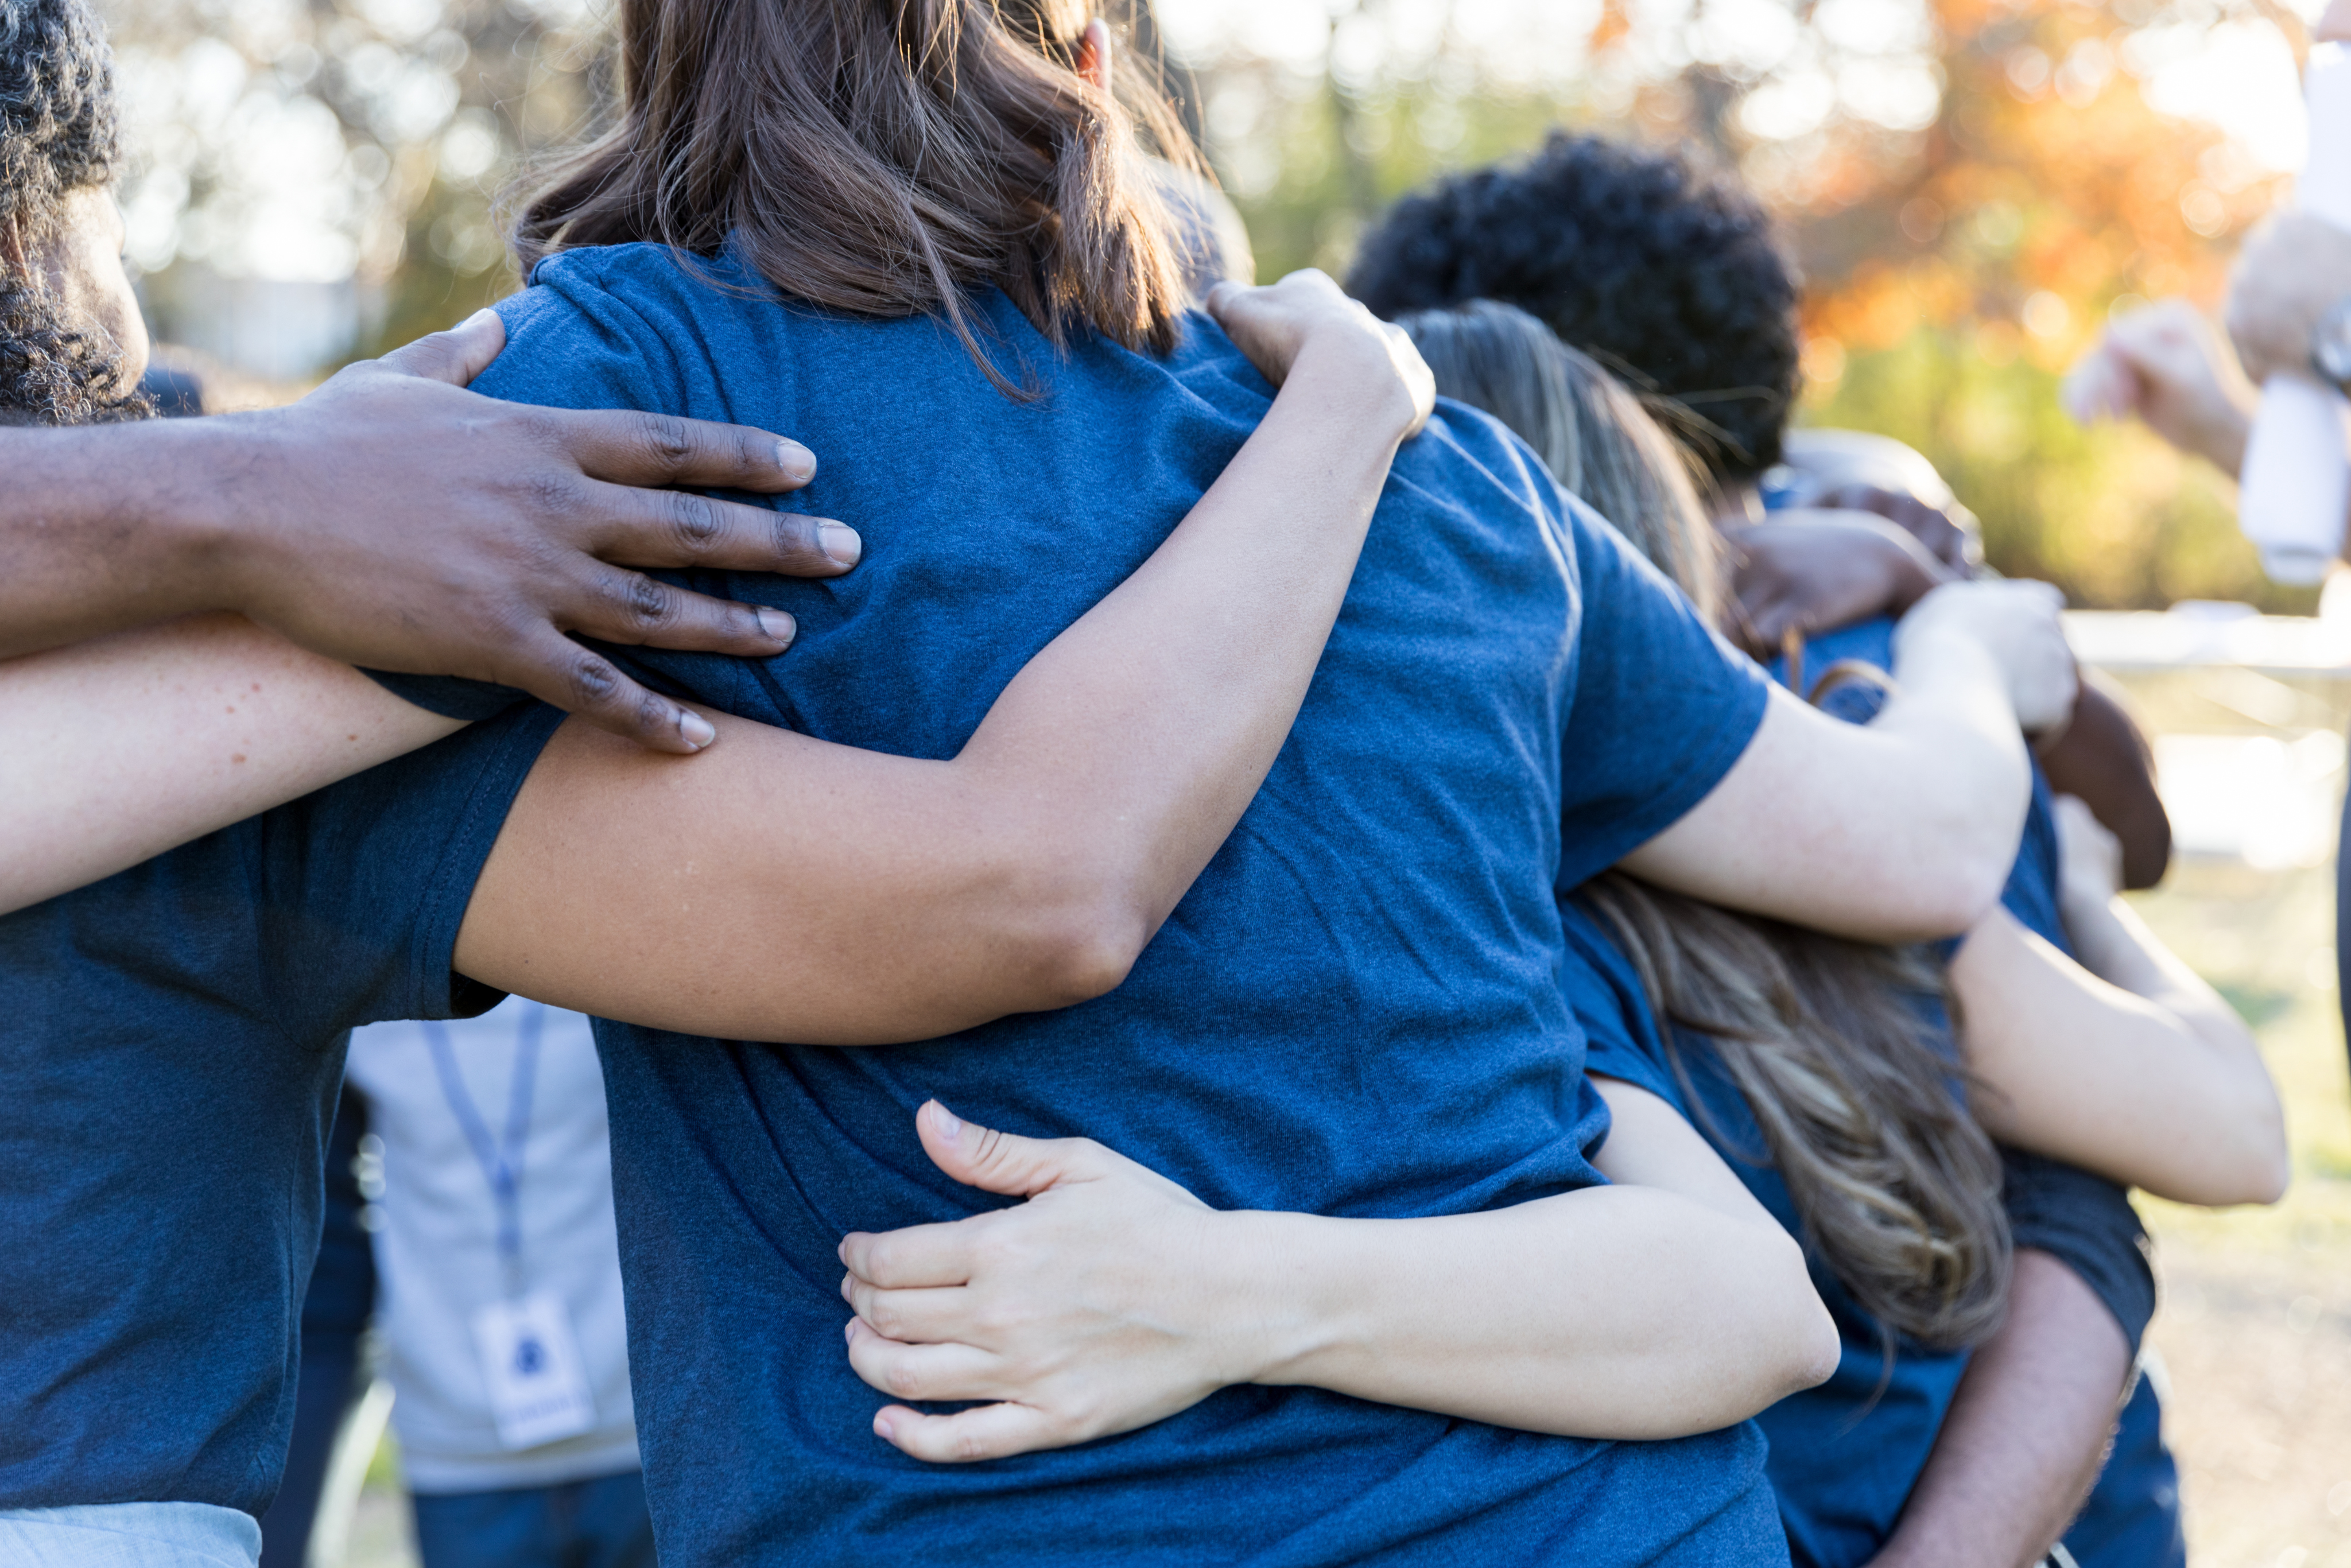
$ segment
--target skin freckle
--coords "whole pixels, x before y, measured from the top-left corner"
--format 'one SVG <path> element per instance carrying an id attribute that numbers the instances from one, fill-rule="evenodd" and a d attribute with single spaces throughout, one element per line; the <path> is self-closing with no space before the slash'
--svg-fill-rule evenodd
<path id="1" fill-rule="evenodd" d="M 233 754 L 231 760 L 233 764 L 244 764 L 247 759 L 246 754 Z"/>

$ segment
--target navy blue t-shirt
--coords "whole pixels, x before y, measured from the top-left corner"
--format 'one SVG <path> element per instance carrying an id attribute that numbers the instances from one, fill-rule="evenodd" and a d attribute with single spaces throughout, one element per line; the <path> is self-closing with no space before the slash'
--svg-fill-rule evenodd
<path id="1" fill-rule="evenodd" d="M 449 957 L 473 886 L 514 796 L 559 714 L 531 706 L 0 921 L 0 988 L 9 1013 L 0 1035 L 0 1509 L 147 1500 L 204 1502 L 261 1514 L 277 1489 L 294 1416 L 298 1319 L 320 1233 L 324 1143 L 332 1122 L 349 1028 L 381 1018 L 450 1017 L 490 1005 L 497 994 L 452 978 Z"/>
<path id="2" fill-rule="evenodd" d="M 1883 1329 L 1808 1248 L 1812 1276 L 1840 1332 L 1840 1364 L 1828 1382 L 1784 1399 L 1758 1418 L 1771 1444 L 1769 1466 L 1797 1568 L 1856 1568 L 1872 1558 L 1890 1533 L 1929 1455 L 1966 1365 L 1967 1353 L 1935 1351 L 1898 1336 L 1891 1368 L 1885 1360 Z M 1562 983 L 1590 1040 L 1587 1069 L 1635 1083 L 1675 1104 L 1725 1157 L 1752 1194 L 1792 1235 L 1802 1235 L 1802 1221 L 1747 1103 L 1704 1037 L 1677 1031 L 1688 1086 L 1676 1073 L 1636 973 L 1600 921 L 1573 901 L 1564 911 L 1569 956 Z M 2018 1245 L 2049 1249 L 2076 1270 L 2106 1301 L 2135 1343 L 2153 1303 L 2136 1214 L 2115 1184 L 2046 1159 L 2003 1150 L 2004 1199 Z M 2056 898 L 2058 848 L 2048 787 L 2035 768 L 2032 807 L 2001 902 L 2022 924 L 2067 951 Z M 1891 664 L 1892 622 L 1878 620 L 1813 637 L 1805 652 L 1805 685 L 1813 687 L 1833 664 L 1851 659 L 1881 670 Z M 1883 687 L 1859 682 L 1832 689 L 1823 706 L 1850 722 L 1865 723 L 1882 707 Z"/>
<path id="3" fill-rule="evenodd" d="M 1606 1113 L 1582 1077 L 1582 1040 L 1553 981 L 1562 939 L 1554 896 L 1672 823 L 1721 779 L 1761 722 L 1763 684 L 1607 526 L 1562 498 L 1527 450 L 1486 417 L 1448 403 L 1397 459 L 1345 606 L 1294 731 L 1245 818 L 1115 993 L 1064 1012 L 1015 1017 L 936 1042 L 863 1051 L 713 1041 L 601 1024 L 641 1441 L 665 1564 L 859 1563 L 910 1552 L 969 1563 L 1775 1563 L 1783 1555 L 1751 1426 L 1667 1444 L 1624 1444 L 1538 1436 L 1299 1388 L 1233 1387 L 1153 1427 L 1076 1448 L 968 1467 L 922 1466 L 871 1434 L 878 1396 L 848 1367 L 835 1248 L 843 1232 L 949 1219 L 1001 1205 L 946 1178 L 921 1154 L 912 1114 L 929 1095 L 985 1124 L 1032 1135 L 1089 1134 L 1173 1177 L 1213 1205 L 1359 1216 L 1450 1215 L 1522 1202 L 1597 1181 L 1583 1155 Z M 801 634 L 785 661 L 643 653 L 635 667 L 729 711 L 844 743 L 927 758 L 953 756 L 1020 666 L 1144 560 L 1219 473 L 1268 408 L 1271 392 L 1205 316 L 1165 361 L 1082 336 L 1062 358 L 998 294 L 977 301 L 1006 364 L 1024 363 L 1041 398 L 1002 397 L 934 320 L 852 321 L 773 299 L 751 275 L 716 262 L 714 285 L 651 246 L 561 255 L 503 308 L 510 345 L 476 387 L 519 402 L 652 409 L 789 432 L 824 455 L 814 484 L 779 504 L 851 520 L 867 540 L 861 569 L 832 582 L 705 573 L 701 587 L 792 611 Z"/>

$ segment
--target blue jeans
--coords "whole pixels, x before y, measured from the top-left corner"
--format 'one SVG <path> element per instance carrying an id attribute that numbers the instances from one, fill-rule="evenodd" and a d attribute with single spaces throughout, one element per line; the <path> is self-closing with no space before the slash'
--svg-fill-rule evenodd
<path id="1" fill-rule="evenodd" d="M 413 1499 L 419 1552 L 424 1568 L 656 1568 L 651 1521 L 640 1472 L 631 1472 L 542 1487 L 477 1492 L 415 1495 Z"/>

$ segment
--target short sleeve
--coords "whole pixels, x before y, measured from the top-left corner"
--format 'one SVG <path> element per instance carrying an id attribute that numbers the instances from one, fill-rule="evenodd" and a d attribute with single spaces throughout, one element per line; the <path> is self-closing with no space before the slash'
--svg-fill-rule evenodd
<path id="1" fill-rule="evenodd" d="M 1570 898 L 1561 909 L 1564 941 L 1560 970 L 1561 989 L 1586 1040 L 1585 1071 L 1622 1080 L 1659 1096 L 1687 1115 L 1684 1092 L 1667 1060 L 1664 1043 L 1635 970 L 1580 899 Z"/>
<path id="2" fill-rule="evenodd" d="M 2039 1155 L 2003 1148 L 2003 1197 L 2016 1247 L 2049 1252 L 2077 1274 L 2108 1309 L 2136 1353 L 2156 1306 L 2156 1288 L 2146 1230 L 2123 1188 L 2102 1177 Z"/>
<path id="3" fill-rule="evenodd" d="M 1609 866 L 1685 815 L 1713 789 L 1750 744 L 1764 715 L 1769 685 L 1760 667 L 1711 632 L 1685 597 L 1595 513 L 1571 498 L 1567 506 L 1577 557 L 1582 601 L 1574 688 L 1562 745 L 1562 825 L 1560 886 L 1572 887 Z"/>
<path id="4" fill-rule="evenodd" d="M 257 883 L 266 987 L 282 1028 L 313 1040 L 381 1019 L 469 1017 L 496 1004 L 502 994 L 456 975 L 452 967 L 455 937 L 485 864 L 524 780 L 564 716 L 558 710 L 532 702 L 275 810 L 264 819 Z"/>

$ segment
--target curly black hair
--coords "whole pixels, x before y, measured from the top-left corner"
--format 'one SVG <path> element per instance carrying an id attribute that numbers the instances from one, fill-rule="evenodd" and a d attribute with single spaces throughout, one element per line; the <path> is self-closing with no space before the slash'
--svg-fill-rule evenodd
<path id="1" fill-rule="evenodd" d="M 1800 386 L 1797 275 L 1768 214 L 1747 191 L 1673 152 L 1640 149 L 1593 135 L 1555 131 L 1528 162 L 1452 175 L 1401 201 L 1364 239 L 1347 289 L 1382 318 L 1486 298 L 1519 306 L 1641 388 L 1678 400 L 1703 421 L 1700 455 L 1718 483 L 1750 479 L 1780 460 L 1782 434 Z"/>
<path id="2" fill-rule="evenodd" d="M 14 243 L 0 254 L 0 422 L 61 424 L 141 416 L 152 409 L 137 392 L 119 391 L 121 363 L 99 338 L 74 329 L 52 299 L 39 275 L 10 266 L 6 255 L 30 256 L 57 236 L 66 198 L 75 192 L 110 183 L 120 162 L 120 135 L 110 48 L 102 25 L 88 0 L 0 0 L 0 230 Z"/>

